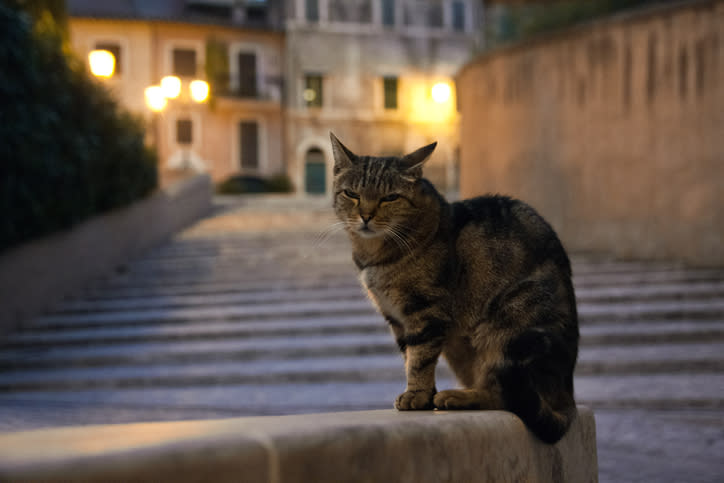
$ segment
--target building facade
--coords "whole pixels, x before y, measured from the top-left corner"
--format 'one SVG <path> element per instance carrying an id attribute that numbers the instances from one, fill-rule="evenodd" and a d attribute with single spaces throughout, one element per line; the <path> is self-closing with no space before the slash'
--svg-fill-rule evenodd
<path id="1" fill-rule="evenodd" d="M 453 190 L 457 184 L 459 125 L 453 75 L 471 57 L 477 36 L 478 2 L 442 0 L 286 0 L 285 78 L 286 108 L 285 148 L 288 172 L 299 192 L 314 193 L 328 192 L 331 188 L 332 162 L 329 135 L 331 130 L 354 152 L 377 155 L 400 155 L 437 140 L 439 146 L 427 166 L 426 175 L 444 190 Z M 443 95 L 433 98 L 432 90 L 437 84 Z"/>
<path id="2" fill-rule="evenodd" d="M 158 150 L 162 181 L 190 171 L 209 173 L 215 181 L 240 173 L 268 176 L 284 172 L 282 139 L 282 77 L 284 37 L 280 27 L 280 14 L 267 5 L 199 1 L 143 2 L 101 2 L 69 0 L 71 44 L 84 59 L 94 49 L 110 50 L 116 58 L 116 68 L 112 77 L 104 80 L 123 105 L 147 118 L 150 138 Z M 178 98 L 170 99 L 162 111 L 154 113 L 147 107 L 144 92 L 147 87 L 159 84 L 162 78 L 171 74 L 181 80 L 181 92 Z M 191 100 L 188 88 L 193 79 L 206 80 L 210 85 L 211 97 L 207 102 L 198 104 Z"/>
<path id="3" fill-rule="evenodd" d="M 175 173 L 189 171 L 208 172 L 216 182 L 238 173 L 264 177 L 286 173 L 299 193 L 322 194 L 330 192 L 332 167 L 329 134 L 331 130 L 352 149 L 367 154 L 402 154 L 433 141 L 440 142 L 426 172 L 444 191 L 457 187 L 459 122 L 453 77 L 474 51 L 477 36 L 478 2 L 474 0 L 168 0 L 161 2 L 94 2 L 90 0 L 68 0 L 72 45 L 83 57 L 95 49 L 109 50 L 116 56 L 117 66 L 114 76 L 104 81 L 125 106 L 149 119 L 150 139 L 158 148 L 162 178 L 173 178 Z M 155 115 L 145 106 L 144 89 L 173 74 L 182 80 L 182 94 Z M 211 99 L 202 105 L 189 101 L 188 84 L 198 78 L 211 84 Z"/>

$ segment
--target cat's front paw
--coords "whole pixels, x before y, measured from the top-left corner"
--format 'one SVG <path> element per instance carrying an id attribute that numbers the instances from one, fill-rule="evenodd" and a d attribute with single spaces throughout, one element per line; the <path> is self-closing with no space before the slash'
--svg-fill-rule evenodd
<path id="1" fill-rule="evenodd" d="M 426 390 L 415 390 L 413 391 L 406 391 L 398 396 L 395 402 L 395 408 L 399 410 L 430 410 L 434 408 L 433 401 L 435 393 L 434 389 L 430 391 Z"/>

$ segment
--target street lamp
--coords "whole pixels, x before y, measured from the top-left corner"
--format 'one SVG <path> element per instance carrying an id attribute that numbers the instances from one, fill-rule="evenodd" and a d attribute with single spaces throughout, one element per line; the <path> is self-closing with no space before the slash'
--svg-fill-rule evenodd
<path id="1" fill-rule="evenodd" d="M 205 81 L 196 79 L 189 83 L 187 92 L 184 91 L 181 79 L 176 76 L 170 75 L 162 78 L 159 84 L 147 87 L 144 92 L 147 106 L 153 113 L 152 119 L 153 129 L 153 142 L 160 156 L 161 146 L 161 121 L 163 112 L 169 104 L 169 100 L 178 99 L 182 105 L 188 104 L 189 98 L 195 103 L 199 104 L 208 101 L 210 90 L 209 84 Z M 184 150 L 183 166 L 186 167 L 189 161 L 187 160 L 188 153 Z"/>
<path id="2" fill-rule="evenodd" d="M 434 101 L 439 104 L 442 104 L 446 102 L 450 99 L 451 92 L 451 88 L 446 82 L 440 82 L 435 84 L 432 88 L 431 94 Z"/>
<path id="3" fill-rule="evenodd" d="M 175 76 L 165 76 L 161 80 L 159 85 L 150 86 L 145 89 L 146 104 L 152 111 L 157 112 L 163 111 L 167 105 L 169 99 L 185 98 L 182 94 L 183 92 L 181 80 Z M 189 88 L 189 95 L 192 100 L 197 103 L 202 103 L 208 101 L 210 90 L 209 84 L 202 80 L 197 80 L 190 81 Z"/>
<path id="4" fill-rule="evenodd" d="M 144 92 L 145 96 L 146 103 L 150 110 L 154 112 L 160 112 L 164 110 L 167 104 L 167 98 L 162 87 L 160 86 L 151 86 L 146 88 Z"/>
<path id="5" fill-rule="evenodd" d="M 115 57 L 110 51 L 104 50 L 94 50 L 89 53 L 88 57 L 91 73 L 97 77 L 108 78 L 112 77 L 115 69 Z"/>
<path id="6" fill-rule="evenodd" d="M 189 87 L 192 100 L 198 103 L 205 102 L 208 98 L 210 89 L 208 83 L 202 80 L 195 80 L 191 82 Z"/>

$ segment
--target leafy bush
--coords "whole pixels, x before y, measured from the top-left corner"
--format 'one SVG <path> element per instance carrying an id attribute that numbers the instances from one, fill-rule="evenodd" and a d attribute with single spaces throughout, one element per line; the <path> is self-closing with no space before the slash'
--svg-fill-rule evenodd
<path id="1" fill-rule="evenodd" d="M 26 240 L 68 227 L 90 216 L 120 207 L 146 195 L 157 186 L 157 155 L 145 146 L 143 122 L 122 110 L 106 89 L 87 74 L 83 63 L 71 54 L 62 25 L 55 21 L 51 10 L 36 9 L 29 14 L 20 8 L 25 1 L 0 3 L 0 64 L 4 67 L 0 80 L 0 251 Z"/>
<path id="2" fill-rule="evenodd" d="M 292 183 L 288 176 L 284 174 L 279 174 L 271 177 L 267 180 L 267 186 L 269 192 L 280 193 L 289 193 L 295 191 Z"/>
<path id="3" fill-rule="evenodd" d="M 278 174 L 269 178 L 247 175 L 233 175 L 217 185 L 217 193 L 222 194 L 240 194 L 263 193 L 288 193 L 293 191 L 293 186 L 289 178 L 284 174 Z"/>
<path id="4" fill-rule="evenodd" d="M 499 7 L 492 24 L 489 23 L 486 29 L 487 43 L 491 47 L 506 43 L 525 39 L 543 33 L 565 28 L 600 17 L 612 14 L 619 11 L 662 1 L 663 0 L 559 0 L 555 1 L 520 5 L 515 4 L 509 7 Z"/>

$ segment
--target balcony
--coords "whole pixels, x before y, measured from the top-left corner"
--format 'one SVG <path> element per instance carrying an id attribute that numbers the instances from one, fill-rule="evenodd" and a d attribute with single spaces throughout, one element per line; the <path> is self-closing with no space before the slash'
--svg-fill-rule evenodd
<path id="1" fill-rule="evenodd" d="M 263 82 L 259 82 L 254 78 L 250 79 L 247 77 L 224 76 L 213 83 L 212 87 L 215 97 L 227 101 L 236 101 L 251 102 L 269 104 L 280 106 L 281 104 L 282 82 L 281 77 L 266 77 Z"/>

